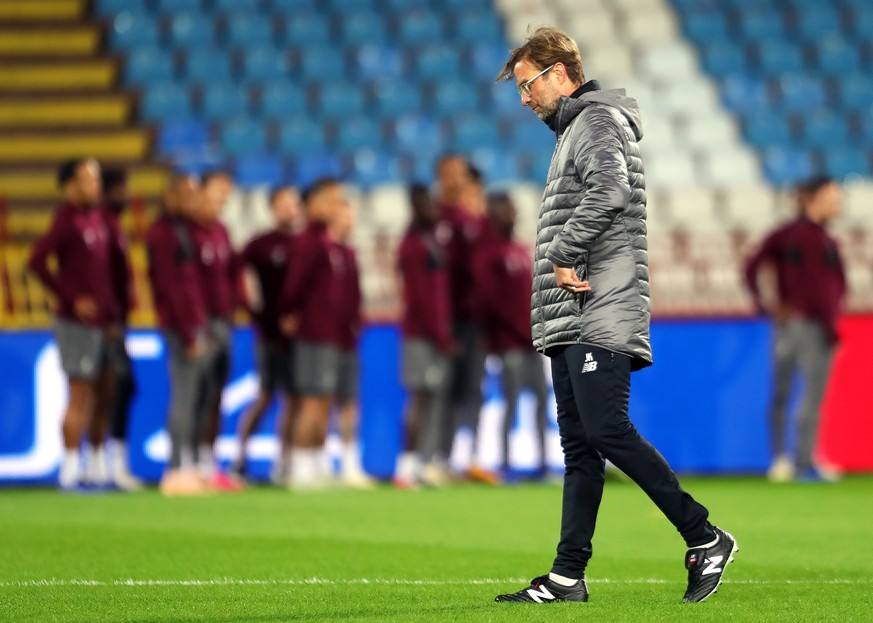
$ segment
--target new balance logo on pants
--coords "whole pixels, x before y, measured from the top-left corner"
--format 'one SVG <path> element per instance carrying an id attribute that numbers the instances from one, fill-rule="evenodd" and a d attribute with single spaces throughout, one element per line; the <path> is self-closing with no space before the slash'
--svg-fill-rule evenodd
<path id="1" fill-rule="evenodd" d="M 583 365 L 581 372 L 583 373 L 592 372 L 597 369 L 597 363 L 594 359 L 592 353 L 585 353 L 585 362 Z"/>

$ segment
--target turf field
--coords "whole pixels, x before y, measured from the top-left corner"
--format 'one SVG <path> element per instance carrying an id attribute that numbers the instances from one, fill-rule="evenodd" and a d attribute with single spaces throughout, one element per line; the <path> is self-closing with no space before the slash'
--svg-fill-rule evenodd
<path id="1" fill-rule="evenodd" d="M 679 537 L 635 485 L 608 482 L 589 575 L 591 601 L 587 604 L 495 604 L 492 597 L 548 570 L 557 533 L 561 489 L 557 486 L 478 487 L 465 485 L 442 491 L 329 492 L 300 494 L 265 488 L 241 494 L 202 499 L 163 499 L 153 491 L 135 495 L 63 496 L 49 490 L 9 490 L 0 492 L 0 621 L 204 621 L 229 622 L 334 621 L 519 621 L 873 621 L 873 477 L 853 477 L 835 485 L 772 485 L 754 479 L 687 479 L 684 486 L 710 506 L 714 519 L 737 536 L 741 548 L 718 594 L 705 604 L 680 605 L 684 588 L 683 547 Z"/>

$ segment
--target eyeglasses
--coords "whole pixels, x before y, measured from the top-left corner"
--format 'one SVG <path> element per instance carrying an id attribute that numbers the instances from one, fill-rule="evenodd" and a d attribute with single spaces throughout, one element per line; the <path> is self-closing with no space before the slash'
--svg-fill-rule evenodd
<path id="1" fill-rule="evenodd" d="M 524 95 L 531 96 L 531 87 L 532 83 L 545 74 L 555 66 L 554 64 L 542 70 L 542 71 L 532 78 L 518 85 L 517 89 L 519 95 Z"/>

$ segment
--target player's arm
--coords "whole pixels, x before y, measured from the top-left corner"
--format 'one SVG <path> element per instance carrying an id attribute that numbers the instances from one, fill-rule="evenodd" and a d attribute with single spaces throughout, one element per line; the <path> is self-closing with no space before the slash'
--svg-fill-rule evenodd
<path id="1" fill-rule="evenodd" d="M 86 319 L 89 315 L 89 306 L 93 307 L 92 313 L 96 314 L 96 305 L 87 297 L 77 297 L 66 282 L 58 278 L 57 274 L 50 269 L 48 263 L 51 256 L 58 257 L 59 252 L 70 238 L 75 235 L 75 230 L 70 212 L 63 208 L 57 212 L 50 228 L 33 246 L 28 263 L 29 270 L 36 274 L 45 287 L 54 294 L 63 305 L 74 309 Z"/>
<path id="2" fill-rule="evenodd" d="M 318 287 L 317 278 L 327 260 L 322 251 L 314 240 L 308 237 L 299 239 L 289 258 L 289 268 L 284 282 L 280 306 L 283 314 L 292 314 L 299 310 L 307 294 L 311 288 Z"/>
<path id="3" fill-rule="evenodd" d="M 778 231 L 769 235 L 762 243 L 758 250 L 746 261 L 744 269 L 744 276 L 745 284 L 752 297 L 757 310 L 761 313 L 768 313 L 768 311 L 763 303 L 759 283 L 759 275 L 761 268 L 765 265 L 776 265 L 778 259 L 779 237 Z"/>
<path id="4" fill-rule="evenodd" d="M 175 235 L 170 233 L 153 231 L 148 243 L 149 261 L 149 272 L 155 296 L 160 296 L 170 316 L 171 328 L 180 334 L 186 347 L 195 346 L 197 331 L 199 327 L 189 308 L 189 302 L 185 294 L 186 288 L 191 288 L 192 284 L 179 281 L 179 264 L 192 259 L 182 257 L 183 251 Z"/>

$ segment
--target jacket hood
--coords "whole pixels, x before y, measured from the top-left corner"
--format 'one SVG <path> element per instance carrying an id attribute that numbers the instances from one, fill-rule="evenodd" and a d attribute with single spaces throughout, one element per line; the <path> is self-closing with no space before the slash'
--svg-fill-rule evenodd
<path id="1" fill-rule="evenodd" d="M 608 90 L 596 90 L 585 92 L 577 97 L 561 97 L 557 112 L 552 116 L 544 121 L 559 137 L 581 111 L 593 103 L 598 103 L 616 108 L 628 121 L 633 130 L 637 141 L 641 140 L 643 134 L 641 117 L 638 101 L 626 95 L 625 89 L 612 89 Z"/>

